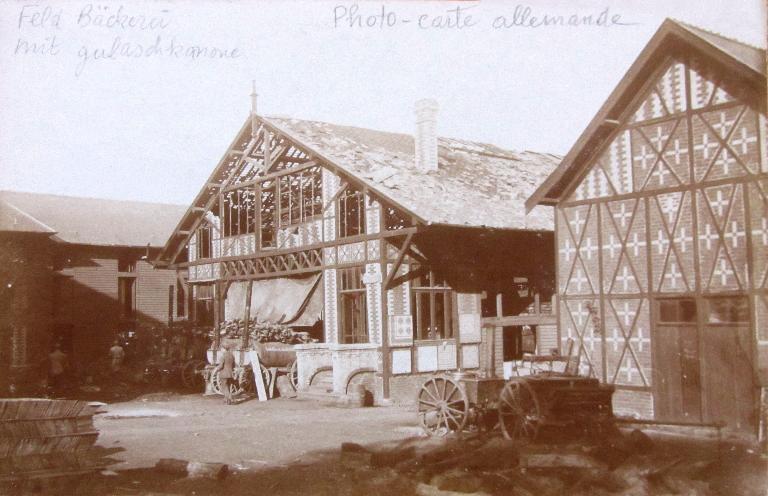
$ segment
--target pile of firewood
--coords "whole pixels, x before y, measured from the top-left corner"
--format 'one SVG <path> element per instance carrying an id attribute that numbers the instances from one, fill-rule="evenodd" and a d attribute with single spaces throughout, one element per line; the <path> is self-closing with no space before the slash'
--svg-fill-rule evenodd
<path id="1" fill-rule="evenodd" d="M 244 321 L 240 319 L 234 319 L 221 322 L 216 331 L 221 338 L 240 339 L 247 333 L 251 342 L 277 342 L 289 344 L 297 344 L 310 342 L 311 340 L 306 333 L 297 332 L 293 331 L 290 327 L 282 324 L 261 323 L 249 320 L 247 329 Z"/>

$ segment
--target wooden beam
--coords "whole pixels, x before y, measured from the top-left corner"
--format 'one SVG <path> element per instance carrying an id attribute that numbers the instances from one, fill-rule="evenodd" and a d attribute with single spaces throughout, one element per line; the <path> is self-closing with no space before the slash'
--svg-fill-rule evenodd
<path id="1" fill-rule="evenodd" d="M 550 314 L 531 314 L 529 315 L 524 315 L 500 317 L 489 317 L 481 319 L 484 326 L 500 327 L 509 326 L 519 326 L 528 325 L 532 326 L 545 325 L 556 325 L 556 319 L 554 315 Z"/>
<path id="2" fill-rule="evenodd" d="M 300 165 L 280 171 L 263 175 L 250 180 L 241 182 L 227 187 L 225 191 L 229 191 L 242 188 L 256 185 L 268 180 L 275 179 L 282 176 L 304 170 L 318 165 L 315 161 L 308 161 Z"/>
<path id="3" fill-rule="evenodd" d="M 238 172 L 243 160 L 242 157 L 238 163 L 230 172 L 228 176 L 218 187 L 219 191 L 229 183 Z M 218 198 L 219 194 L 211 194 L 206 203 L 203 211 L 208 211 Z M 170 260 L 170 264 L 174 263 L 184 247 L 185 243 L 180 243 Z M 203 220 L 204 215 L 200 215 L 193 223 L 189 231 L 194 232 Z M 256 145 L 258 141 L 252 139 L 244 154 L 247 156 Z M 223 159 L 217 167 L 217 170 L 223 166 Z M 197 197 L 195 202 L 196 204 L 202 192 Z M 210 179 L 206 184 L 212 184 Z M 215 171 L 211 178 L 215 177 Z"/>
<path id="4" fill-rule="evenodd" d="M 263 142 L 265 171 L 270 170 L 272 162 L 271 151 L 271 138 L 270 131 L 265 127 L 262 128 L 263 138 Z"/>
<path id="5" fill-rule="evenodd" d="M 325 213 L 330 206 L 334 204 L 334 203 L 348 187 L 348 183 L 344 182 L 334 194 L 331 198 L 323 208 L 321 213 Z"/>
<path id="6" fill-rule="evenodd" d="M 409 232 L 401 248 L 398 252 L 398 255 L 393 266 L 391 271 L 389 271 L 383 285 L 383 291 L 389 290 L 392 279 L 397 272 L 402 263 L 403 259 L 411 244 L 414 234 Z"/>
<path id="7" fill-rule="evenodd" d="M 248 329 L 250 316 L 251 302 L 253 281 L 252 280 L 248 282 L 246 293 L 245 309 L 244 314 L 243 320 L 245 329 L 242 341 L 242 349 L 248 349 L 249 341 L 249 334 Z"/>

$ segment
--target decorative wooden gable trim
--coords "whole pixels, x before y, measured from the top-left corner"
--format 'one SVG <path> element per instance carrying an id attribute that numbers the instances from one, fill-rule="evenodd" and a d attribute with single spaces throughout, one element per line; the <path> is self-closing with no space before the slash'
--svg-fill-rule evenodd
<path id="1" fill-rule="evenodd" d="M 354 176 L 329 158 L 272 123 L 266 118 L 255 116 L 247 120 L 175 229 L 155 262 L 159 266 L 176 265 L 180 256 L 205 217 L 206 213 L 214 208 L 221 194 L 280 177 L 288 172 L 297 172 L 314 167 L 320 166 L 343 178 L 341 187 L 336 191 L 335 199 L 350 185 L 379 197 L 383 203 L 401 210 L 418 223 L 427 223 L 408 209 L 375 189 L 374 185 Z M 233 265 L 224 268 L 236 274 L 240 268 Z M 274 263 L 284 263 L 281 258 Z M 323 213 L 329 206 L 324 205 Z M 316 265 L 312 262 L 308 267 Z"/>

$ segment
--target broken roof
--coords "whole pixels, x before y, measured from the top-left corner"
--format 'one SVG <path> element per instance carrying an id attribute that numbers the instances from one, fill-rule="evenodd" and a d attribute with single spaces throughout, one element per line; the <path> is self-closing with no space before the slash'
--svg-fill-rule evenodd
<path id="1" fill-rule="evenodd" d="M 505 150 L 493 145 L 457 139 L 438 138 L 438 171 L 424 172 L 416 169 L 414 154 L 414 138 L 410 135 L 333 124 L 322 122 L 276 117 L 263 117 L 264 121 L 317 155 L 362 181 L 385 198 L 389 198 L 429 224 L 435 224 L 527 230 L 549 230 L 553 228 L 552 212 L 548 209 L 536 209 L 526 215 L 524 205 L 525 200 L 554 169 L 561 158 L 552 154 L 527 151 L 520 152 Z"/>
<path id="2" fill-rule="evenodd" d="M 0 191 L 0 231 L 13 232 L 30 232 L 47 233 L 62 241 L 70 243 L 106 246 L 162 246 L 166 240 L 167 233 L 171 231 L 186 210 L 186 206 L 131 201 L 111 200 L 22 192 Z"/>
<path id="3" fill-rule="evenodd" d="M 536 190 L 526 202 L 527 209 L 539 208 L 543 205 L 554 205 L 577 177 L 594 152 L 601 149 L 604 141 L 610 136 L 616 122 L 651 74 L 669 53 L 686 54 L 694 53 L 710 60 L 732 76 L 738 77 L 741 85 L 753 88 L 756 94 L 764 95 L 766 82 L 766 51 L 733 39 L 671 19 L 666 19 L 628 70 L 625 75 L 556 169 Z"/>

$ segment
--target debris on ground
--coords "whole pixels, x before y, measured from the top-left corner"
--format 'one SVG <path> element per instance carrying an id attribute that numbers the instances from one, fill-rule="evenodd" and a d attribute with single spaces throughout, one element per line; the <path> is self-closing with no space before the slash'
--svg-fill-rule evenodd
<path id="1" fill-rule="evenodd" d="M 698 456 L 660 448 L 657 441 L 637 429 L 627 435 L 617 434 L 590 445 L 572 443 L 537 445 L 519 445 L 498 436 L 480 435 L 449 436 L 444 438 L 410 438 L 395 444 L 371 448 L 349 442 L 341 444 L 340 457 L 342 467 L 357 474 L 350 477 L 362 480 L 378 476 L 377 482 L 394 479 L 411 484 L 412 492 L 424 496 L 435 496 L 501 494 L 526 495 L 607 495 L 640 496 L 659 494 L 707 495 L 734 494 L 732 490 L 738 486 L 741 494 L 750 494 L 750 489 L 736 481 L 724 483 L 729 468 L 723 465 L 717 452 Z M 759 494 L 759 483 L 751 494 Z"/>

